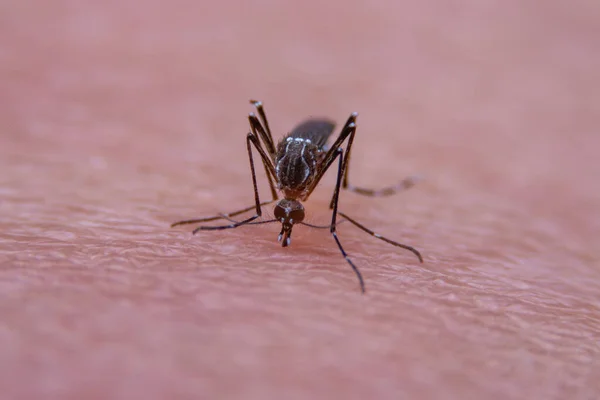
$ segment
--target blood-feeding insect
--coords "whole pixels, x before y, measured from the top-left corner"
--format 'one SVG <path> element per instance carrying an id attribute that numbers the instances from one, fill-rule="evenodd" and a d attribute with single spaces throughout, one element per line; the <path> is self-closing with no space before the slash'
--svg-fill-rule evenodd
<path id="1" fill-rule="evenodd" d="M 303 225 L 315 228 L 328 228 L 342 254 L 357 276 L 361 291 L 366 292 L 362 275 L 341 244 L 336 229 L 338 215 L 363 231 L 390 244 L 410 251 L 423 263 L 422 255 L 413 247 L 390 240 L 374 232 L 339 210 L 337 205 L 341 188 L 366 196 L 375 197 L 390 196 L 413 186 L 417 179 L 413 177 L 406 178 L 397 185 L 376 190 L 353 186 L 348 181 L 348 167 L 353 142 L 356 131 L 357 112 L 351 114 L 334 143 L 328 147 L 327 142 L 335 127 L 335 123 L 327 119 L 319 118 L 311 118 L 300 123 L 275 146 L 263 106 L 260 101 L 251 100 L 258 114 L 249 113 L 250 132 L 246 136 L 247 149 L 254 191 L 254 204 L 241 210 L 198 219 L 185 220 L 172 223 L 172 227 L 187 224 L 198 224 L 223 219 L 231 224 L 212 226 L 202 225 L 192 231 L 194 235 L 201 230 L 219 230 L 236 228 L 241 226 L 280 222 L 282 227 L 277 239 L 283 247 L 289 246 L 291 242 L 291 233 L 295 225 Z M 303 203 L 308 199 L 326 172 L 336 159 L 338 160 L 337 179 L 330 205 L 332 212 L 331 225 L 321 227 L 303 222 L 305 215 Z M 259 197 L 252 148 L 253 146 L 259 154 L 270 186 L 272 200 L 261 202 Z M 262 216 L 262 206 L 277 202 L 274 208 L 274 219 L 255 221 Z M 254 215 L 238 222 L 232 218 L 252 210 L 256 210 Z M 341 147 L 347 139 L 346 150 Z M 278 190 L 283 198 L 279 199 Z"/>

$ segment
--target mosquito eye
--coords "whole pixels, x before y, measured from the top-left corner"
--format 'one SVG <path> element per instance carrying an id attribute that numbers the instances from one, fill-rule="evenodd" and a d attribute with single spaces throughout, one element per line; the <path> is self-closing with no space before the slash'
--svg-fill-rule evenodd
<path id="1" fill-rule="evenodd" d="M 284 208 L 279 205 L 277 205 L 274 209 L 274 215 L 277 220 L 281 220 L 281 219 L 286 217 L 286 214 Z"/>
<path id="2" fill-rule="evenodd" d="M 303 221 L 305 216 L 304 210 L 300 209 L 296 210 L 293 210 L 290 214 L 290 218 L 295 222 L 293 223 L 298 223 Z"/>

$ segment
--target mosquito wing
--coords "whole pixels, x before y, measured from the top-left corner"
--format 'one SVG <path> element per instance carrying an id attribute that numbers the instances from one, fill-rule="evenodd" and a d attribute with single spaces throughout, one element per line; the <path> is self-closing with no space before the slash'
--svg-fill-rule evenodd
<path id="1" fill-rule="evenodd" d="M 335 123 L 329 120 L 316 118 L 317 119 L 309 119 L 302 122 L 295 127 L 288 136 L 298 138 L 308 139 L 320 149 L 324 147 L 329 137 L 332 133 L 335 127 Z"/>

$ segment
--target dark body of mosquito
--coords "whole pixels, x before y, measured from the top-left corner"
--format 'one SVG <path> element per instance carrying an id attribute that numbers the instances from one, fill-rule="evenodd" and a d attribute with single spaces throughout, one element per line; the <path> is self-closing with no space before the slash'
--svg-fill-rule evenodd
<path id="1" fill-rule="evenodd" d="M 299 224 L 316 228 L 320 227 L 303 222 L 306 214 L 302 203 L 308 199 L 334 161 L 338 159 L 337 178 L 335 188 L 330 204 L 332 215 L 331 225 L 327 225 L 340 251 L 357 276 L 362 292 L 366 291 L 361 273 L 345 251 L 337 235 L 336 226 L 338 215 L 372 236 L 398 247 L 411 251 L 423 263 L 420 253 L 412 247 L 388 239 L 370 230 L 352 218 L 338 210 L 338 204 L 340 189 L 344 189 L 367 196 L 375 197 L 388 196 L 413 186 L 415 182 L 415 178 L 407 178 L 397 185 L 376 190 L 352 186 L 348 182 L 348 167 L 356 126 L 357 113 L 351 114 L 334 143 L 329 148 L 326 143 L 336 127 L 332 121 L 325 119 L 309 119 L 299 124 L 275 146 L 267 119 L 261 102 L 250 100 L 259 114 L 249 113 L 250 131 L 247 135 L 246 142 L 253 184 L 255 201 L 253 205 L 237 211 L 205 218 L 186 220 L 173 223 L 172 227 L 180 225 L 203 223 L 223 219 L 232 223 L 226 225 L 208 226 L 203 225 L 193 230 L 194 234 L 201 230 L 216 230 L 236 228 L 240 226 L 276 222 L 280 222 L 282 226 L 278 239 L 284 247 L 290 245 L 293 226 Z M 270 187 L 272 200 L 261 203 L 258 192 L 252 147 L 259 153 Z M 274 220 L 254 221 L 263 215 L 260 207 L 278 201 L 274 208 Z M 253 210 L 257 211 L 254 215 L 238 222 L 231 218 Z M 346 141 L 346 151 L 341 147 Z M 278 191 L 284 196 L 280 201 Z"/>

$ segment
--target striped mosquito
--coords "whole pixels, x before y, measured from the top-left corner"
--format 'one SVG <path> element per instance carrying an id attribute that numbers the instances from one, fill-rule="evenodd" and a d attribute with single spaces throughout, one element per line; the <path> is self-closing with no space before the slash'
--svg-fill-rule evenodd
<path id="1" fill-rule="evenodd" d="M 199 219 L 184 220 L 173 223 L 172 227 L 187 224 L 198 224 L 223 219 L 231 223 L 226 225 L 209 226 L 203 225 L 193 230 L 193 235 L 202 230 L 219 230 L 236 228 L 240 226 L 280 222 L 281 228 L 278 238 L 284 248 L 291 244 L 291 233 L 295 225 L 303 225 L 315 228 L 328 228 L 342 254 L 357 276 L 362 293 L 366 292 L 362 275 L 341 244 L 336 230 L 338 215 L 363 231 L 378 239 L 411 252 L 423 263 L 422 255 L 413 247 L 390 240 L 374 232 L 344 213 L 338 210 L 338 203 L 340 188 L 366 196 L 373 197 L 390 196 L 415 185 L 415 178 L 407 178 L 396 185 L 377 190 L 352 186 L 348 181 L 348 167 L 353 142 L 356 131 L 357 112 L 351 114 L 334 143 L 327 147 L 327 142 L 335 127 L 335 122 L 321 118 L 311 118 L 300 123 L 275 146 L 263 106 L 260 101 L 250 100 L 258 112 L 249 114 L 250 131 L 246 137 L 247 149 L 254 191 L 254 204 L 241 210 Z M 331 224 L 326 226 L 317 226 L 303 222 L 306 213 L 302 202 L 307 200 L 336 159 L 338 160 L 337 179 L 330 205 L 332 212 Z M 261 158 L 270 187 L 272 200 L 261 202 L 259 196 L 252 147 L 257 151 Z M 262 206 L 277 202 L 274 208 L 274 219 L 255 221 L 262 216 Z M 238 221 L 232 218 L 252 210 L 256 213 L 248 218 Z M 347 139 L 346 150 L 341 147 Z M 283 198 L 279 199 L 278 190 Z"/>

